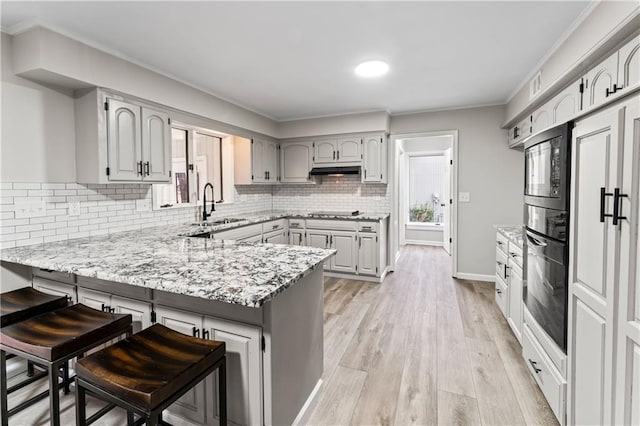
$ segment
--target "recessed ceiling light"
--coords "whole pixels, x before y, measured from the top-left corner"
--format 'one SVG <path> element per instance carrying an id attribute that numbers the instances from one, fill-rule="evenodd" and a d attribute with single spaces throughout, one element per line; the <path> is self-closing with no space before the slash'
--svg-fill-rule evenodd
<path id="1" fill-rule="evenodd" d="M 377 60 L 367 61 L 360 64 L 354 70 L 355 74 L 361 77 L 376 77 L 381 76 L 387 73 L 389 69 L 389 65 L 385 62 Z"/>

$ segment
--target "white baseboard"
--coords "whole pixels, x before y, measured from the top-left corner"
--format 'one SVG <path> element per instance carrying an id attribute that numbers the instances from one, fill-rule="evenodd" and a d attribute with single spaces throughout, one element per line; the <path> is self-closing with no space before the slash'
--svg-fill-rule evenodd
<path id="1" fill-rule="evenodd" d="M 319 379 L 317 383 L 296 417 L 292 423 L 292 426 L 303 425 L 307 423 L 312 412 L 316 405 L 318 401 L 320 392 L 323 386 L 323 380 Z"/>
<path id="2" fill-rule="evenodd" d="M 495 275 L 474 274 L 468 273 L 464 273 L 458 272 L 455 277 L 459 279 L 470 280 L 478 281 L 491 282 L 495 282 Z"/>
<path id="3" fill-rule="evenodd" d="M 363 275 L 351 274 L 342 273 L 329 271 L 325 271 L 324 274 L 325 277 L 329 277 L 342 278 L 360 281 L 365 281 L 370 282 L 381 283 L 384 277 L 384 270 L 380 277 Z"/>
<path id="4" fill-rule="evenodd" d="M 439 241 L 432 241 L 412 240 L 405 240 L 405 245 L 412 245 L 431 246 L 443 247 L 443 242 Z"/>

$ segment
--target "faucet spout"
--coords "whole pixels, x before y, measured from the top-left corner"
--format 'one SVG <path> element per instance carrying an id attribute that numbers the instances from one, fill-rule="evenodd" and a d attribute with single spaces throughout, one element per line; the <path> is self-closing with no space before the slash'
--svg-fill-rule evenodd
<path id="1" fill-rule="evenodd" d="M 203 202 L 202 221 L 206 221 L 208 217 L 210 217 L 215 210 L 214 189 L 213 185 L 208 182 L 204 185 L 203 192 Z M 211 210 L 207 211 L 207 188 L 211 188 Z"/>

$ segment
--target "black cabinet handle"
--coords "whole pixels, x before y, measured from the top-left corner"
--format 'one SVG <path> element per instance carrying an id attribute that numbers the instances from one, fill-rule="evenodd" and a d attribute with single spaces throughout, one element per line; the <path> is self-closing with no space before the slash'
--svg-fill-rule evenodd
<path id="1" fill-rule="evenodd" d="M 508 278 L 509 276 L 507 272 L 508 271 L 506 270 L 510 268 L 506 265 L 508 264 L 504 264 L 504 274 L 505 278 Z"/>
<path id="2" fill-rule="evenodd" d="M 607 193 L 605 188 L 601 186 L 600 191 L 600 222 L 604 224 L 605 217 L 612 217 L 612 214 L 605 214 L 605 199 L 607 196 L 611 196 L 615 195 L 611 193 Z"/>
<path id="3" fill-rule="evenodd" d="M 143 176 L 143 163 L 144 162 L 140 161 L 138 162 L 137 163 L 137 175 L 142 176 Z"/>
<path id="4" fill-rule="evenodd" d="M 102 303 L 101 307 L 101 311 L 106 312 L 108 312 L 108 306 L 103 303 Z"/>
<path id="5" fill-rule="evenodd" d="M 325 237 L 325 245 L 328 246 L 329 242 L 329 237 L 327 234 Z"/>
<path id="6" fill-rule="evenodd" d="M 300 232 L 299 237 L 299 245 L 302 245 L 302 235 Z"/>
<path id="7" fill-rule="evenodd" d="M 145 169 L 145 175 L 148 176 L 150 175 L 150 162 L 148 161 L 144 163 Z"/>
<path id="8" fill-rule="evenodd" d="M 210 333 L 208 330 L 203 330 L 203 339 L 209 339 Z"/>
<path id="9" fill-rule="evenodd" d="M 339 160 L 340 156 L 340 151 L 337 151 L 337 160 Z"/>
<path id="10" fill-rule="evenodd" d="M 502 290 L 498 289 L 496 289 L 497 294 L 500 295 L 502 294 Z"/>
<path id="11" fill-rule="evenodd" d="M 194 338 L 195 337 L 200 337 L 200 329 L 198 329 L 198 328 L 194 326 L 192 330 Z"/>
<path id="12" fill-rule="evenodd" d="M 535 373 L 537 374 L 542 371 L 541 369 L 537 368 L 537 364 L 536 362 L 531 360 L 532 359 L 528 359 L 529 362 L 534 370 Z"/>
<path id="13" fill-rule="evenodd" d="M 500 261 L 496 261 L 497 265 L 501 266 L 504 264 Z"/>
<path id="14" fill-rule="evenodd" d="M 619 216 L 620 210 L 620 199 L 628 197 L 628 194 L 621 194 L 619 188 L 615 188 L 614 191 L 613 209 L 612 222 L 613 225 L 616 226 L 618 225 L 618 221 L 622 219 L 628 219 L 624 216 Z"/>
<path id="15" fill-rule="evenodd" d="M 333 160 L 337 159 L 336 158 L 336 151 L 333 151 Z"/>

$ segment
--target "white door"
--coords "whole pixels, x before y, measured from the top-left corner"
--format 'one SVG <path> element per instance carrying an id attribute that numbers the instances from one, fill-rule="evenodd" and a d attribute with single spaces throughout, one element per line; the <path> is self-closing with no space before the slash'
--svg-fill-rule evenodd
<path id="1" fill-rule="evenodd" d="M 361 137 L 351 137 L 347 138 L 340 138 L 337 143 L 336 158 L 336 162 L 359 162 L 362 160 L 361 153 L 362 141 Z"/>
<path id="2" fill-rule="evenodd" d="M 278 147 L 277 143 L 270 141 L 266 141 L 264 147 L 264 169 L 266 173 L 266 178 L 267 182 L 272 183 L 276 183 L 278 180 Z"/>
<path id="3" fill-rule="evenodd" d="M 336 249 L 336 254 L 331 261 L 331 270 L 338 272 L 351 273 L 355 273 L 356 271 L 357 258 L 358 252 L 356 248 L 356 234 L 352 232 L 333 231 L 330 236 L 330 240 L 331 248 Z"/>
<path id="4" fill-rule="evenodd" d="M 115 313 L 122 314 L 132 314 L 132 330 L 134 334 L 150 326 L 151 322 L 152 307 L 150 303 L 118 296 L 111 296 L 110 306 L 114 311 Z"/>
<path id="5" fill-rule="evenodd" d="M 613 422 L 612 417 L 613 366 L 617 256 L 620 245 L 620 226 L 614 226 L 610 217 L 601 218 L 599 212 L 612 213 L 614 203 L 611 195 L 617 187 L 629 193 L 622 185 L 621 176 L 623 137 L 619 124 L 619 108 L 616 107 L 577 123 L 573 133 L 572 191 L 570 217 L 573 236 L 570 242 L 568 341 L 569 367 L 568 424 L 609 424 Z"/>
<path id="6" fill-rule="evenodd" d="M 206 424 L 206 407 L 208 402 L 205 398 L 205 380 L 191 389 L 167 409 L 170 413 L 190 420 L 200 424 Z M 173 330 L 192 336 L 197 333 L 200 337 L 202 332 L 203 318 L 201 315 L 162 306 L 156 306 L 157 322 Z"/>
<path id="7" fill-rule="evenodd" d="M 313 150 L 311 143 L 304 142 L 298 143 L 285 143 L 281 144 L 280 152 L 281 182 L 294 183 L 301 183 L 308 182 L 310 178 L 309 173 L 312 167 L 311 162 L 312 162 Z"/>
<path id="8" fill-rule="evenodd" d="M 337 142 L 334 138 L 333 140 L 322 140 L 314 141 L 313 144 L 314 153 L 313 158 L 313 163 L 317 164 L 326 163 L 332 163 L 336 161 L 336 152 Z"/>
<path id="9" fill-rule="evenodd" d="M 267 181 L 266 177 L 267 177 L 265 165 L 265 156 L 267 152 L 266 145 L 266 141 L 257 138 L 253 138 L 251 143 L 251 147 L 252 175 L 252 182 L 257 183 L 263 183 Z"/>
<path id="10" fill-rule="evenodd" d="M 204 326 L 208 339 L 225 342 L 226 348 L 227 396 L 227 417 L 230 423 L 238 425 L 262 425 L 262 358 L 261 341 L 262 335 L 261 328 L 204 316 Z M 217 424 L 219 416 L 218 393 L 218 377 L 216 372 L 207 378 L 207 396 L 210 409 L 207 415 L 207 424 Z"/>
<path id="11" fill-rule="evenodd" d="M 377 276 L 379 267 L 378 262 L 379 256 L 378 239 L 376 234 L 361 233 L 358 237 L 358 274 L 363 275 L 368 275 Z"/>
<path id="12" fill-rule="evenodd" d="M 550 111 L 551 106 L 548 102 L 537 110 L 533 112 L 531 122 L 532 133 L 536 133 L 541 130 L 550 127 L 552 123 Z"/>
<path id="13" fill-rule="evenodd" d="M 614 94 L 614 87 L 616 87 L 618 76 L 618 52 L 616 52 L 601 63 L 590 70 L 586 75 L 584 79 L 583 108 L 589 108 L 603 103 L 606 99 Z"/>
<path id="14" fill-rule="evenodd" d="M 170 182 L 171 160 L 171 132 L 168 114 L 142 107 L 142 150 L 143 172 L 143 180 L 151 182 Z"/>
<path id="15" fill-rule="evenodd" d="M 306 245 L 306 241 L 305 234 L 304 230 L 295 230 L 291 229 L 289 232 L 289 244 L 292 245 L 304 246 Z"/>
<path id="16" fill-rule="evenodd" d="M 307 244 L 312 247 L 316 247 L 325 249 L 330 247 L 329 241 L 330 237 L 330 233 L 326 231 L 308 230 L 307 233 Z M 331 270 L 332 262 L 330 259 L 324 262 L 324 270 L 327 271 Z"/>
<path id="17" fill-rule="evenodd" d="M 441 198 L 441 204 L 443 204 L 443 216 L 444 220 L 443 227 L 443 247 L 447 254 L 451 254 L 451 242 L 452 237 L 451 232 L 451 202 L 452 194 L 451 196 L 452 180 L 452 147 L 444 151 L 444 160 L 443 191 L 443 195 Z"/>
<path id="18" fill-rule="evenodd" d="M 362 178 L 363 182 L 383 182 L 383 169 L 386 165 L 383 160 L 384 156 L 383 147 L 383 135 L 371 135 L 369 136 L 365 136 L 363 143 L 363 165 Z"/>
<path id="19" fill-rule="evenodd" d="M 551 105 L 551 111 L 553 124 L 558 124 L 563 123 L 574 117 L 582 108 L 582 94 L 580 91 L 581 78 L 569 86 L 554 98 L 553 99 Z"/>
<path id="20" fill-rule="evenodd" d="M 94 309 L 99 310 L 106 312 L 111 312 L 111 295 L 106 293 L 101 292 L 80 287 L 78 290 L 78 302 Z"/>
<path id="21" fill-rule="evenodd" d="M 109 164 L 109 181 L 130 181 L 141 180 L 143 171 L 141 151 L 141 108 L 137 105 L 108 98 L 107 140 Z"/>

